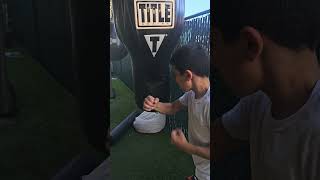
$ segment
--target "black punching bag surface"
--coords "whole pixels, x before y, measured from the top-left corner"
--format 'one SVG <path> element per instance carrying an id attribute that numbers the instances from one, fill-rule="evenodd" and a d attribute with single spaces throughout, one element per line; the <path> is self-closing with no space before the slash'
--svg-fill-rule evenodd
<path id="1" fill-rule="evenodd" d="M 163 102 L 168 102 L 170 97 L 169 72 L 169 62 L 172 52 L 176 46 L 183 29 L 184 23 L 184 0 L 129 0 L 112 0 L 113 7 L 114 19 L 118 37 L 127 48 L 131 56 L 133 64 L 133 76 L 135 89 L 136 103 L 138 107 L 142 109 L 144 99 L 148 94 L 158 98 Z"/>

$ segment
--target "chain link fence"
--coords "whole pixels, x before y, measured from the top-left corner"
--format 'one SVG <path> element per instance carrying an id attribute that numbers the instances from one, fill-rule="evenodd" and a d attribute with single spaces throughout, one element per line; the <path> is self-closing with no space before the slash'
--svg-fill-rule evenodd
<path id="1" fill-rule="evenodd" d="M 197 42 L 201 44 L 208 52 L 210 55 L 210 10 L 207 10 L 191 16 L 186 17 L 185 20 L 185 25 L 184 30 L 180 38 L 180 42 L 179 46 L 187 44 L 191 42 Z"/>

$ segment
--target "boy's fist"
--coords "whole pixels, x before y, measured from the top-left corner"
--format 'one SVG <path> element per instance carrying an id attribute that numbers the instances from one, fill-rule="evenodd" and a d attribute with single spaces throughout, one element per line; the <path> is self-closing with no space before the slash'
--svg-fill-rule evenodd
<path id="1" fill-rule="evenodd" d="M 180 129 L 176 129 L 171 132 L 171 142 L 175 145 L 180 149 L 184 151 L 186 151 L 186 147 L 188 143 L 188 141 L 187 141 L 185 136 L 182 130 Z"/>
<path id="2" fill-rule="evenodd" d="M 157 106 L 159 102 L 159 98 L 155 98 L 155 97 L 149 95 L 149 96 L 146 97 L 144 101 L 143 107 L 145 111 L 150 111 L 154 110 Z"/>

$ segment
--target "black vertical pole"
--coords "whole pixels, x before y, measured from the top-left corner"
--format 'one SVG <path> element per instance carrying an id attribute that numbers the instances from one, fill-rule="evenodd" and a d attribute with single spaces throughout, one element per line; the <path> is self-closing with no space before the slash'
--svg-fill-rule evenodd
<path id="1" fill-rule="evenodd" d="M 6 60 L 5 53 L 6 32 L 6 22 L 5 18 L 6 14 L 4 4 L 4 0 L 0 0 L 0 116 L 5 116 L 14 115 L 16 110 L 15 103 L 15 99 L 13 89 L 9 82 L 7 74 Z"/>
<path id="2" fill-rule="evenodd" d="M 106 152 L 109 156 L 109 150 L 105 148 L 108 141 L 107 129 L 109 128 L 109 104 L 108 97 L 109 83 L 107 62 L 109 62 L 107 54 L 109 50 L 107 45 L 108 31 L 108 2 L 104 1 L 88 1 L 70 0 L 69 6 L 70 6 L 71 25 L 73 49 L 73 54 L 75 61 L 78 80 L 78 94 L 80 105 L 80 111 L 84 129 L 88 137 L 88 142 L 101 152 Z"/>

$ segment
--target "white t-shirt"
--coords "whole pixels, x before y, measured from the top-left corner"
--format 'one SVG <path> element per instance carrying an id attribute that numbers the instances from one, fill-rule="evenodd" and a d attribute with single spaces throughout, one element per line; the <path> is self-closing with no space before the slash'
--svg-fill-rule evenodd
<path id="1" fill-rule="evenodd" d="M 178 99 L 183 105 L 188 107 L 188 138 L 190 143 L 197 146 L 208 147 L 210 146 L 210 87 L 204 96 L 198 99 L 195 99 L 195 93 L 192 91 L 186 92 L 183 96 Z M 200 180 L 210 180 L 210 160 L 205 159 L 196 155 L 192 155 L 193 160 L 196 168 L 195 171 L 195 176 Z"/>
<path id="2" fill-rule="evenodd" d="M 294 114 L 287 118 L 280 120 L 275 120 L 271 114 L 271 101 L 264 93 L 260 91 L 244 98 L 231 110 L 222 117 L 223 126 L 232 137 L 250 141 L 251 162 L 252 180 L 320 180 L 320 81 L 318 81 L 315 86 L 312 93 L 306 103 Z"/>

